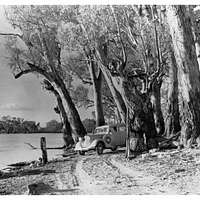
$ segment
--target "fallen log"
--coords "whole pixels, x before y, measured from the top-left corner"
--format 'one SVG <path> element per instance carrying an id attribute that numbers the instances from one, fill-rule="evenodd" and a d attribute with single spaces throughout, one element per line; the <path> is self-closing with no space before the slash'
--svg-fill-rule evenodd
<path id="1" fill-rule="evenodd" d="M 179 132 L 178 132 L 173 136 L 168 139 L 163 137 L 161 138 L 164 140 L 160 140 L 162 139 L 160 138 L 159 137 L 160 141 L 158 141 L 159 145 L 159 147 L 157 148 L 162 149 L 166 149 L 177 148 L 179 143 L 177 141 L 177 145 L 175 145 L 175 140 L 176 142 L 179 138 L 181 134 L 180 130 Z"/>

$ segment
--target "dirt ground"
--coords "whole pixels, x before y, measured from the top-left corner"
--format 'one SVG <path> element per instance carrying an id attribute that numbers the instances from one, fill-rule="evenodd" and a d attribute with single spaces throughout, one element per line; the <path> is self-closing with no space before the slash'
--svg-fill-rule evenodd
<path id="1" fill-rule="evenodd" d="M 200 194 L 200 149 L 159 151 L 153 150 L 148 153 L 139 155 L 135 158 L 128 161 L 124 158 L 124 149 L 113 152 L 106 150 L 102 156 L 97 156 L 95 152 L 89 152 L 84 155 L 86 156 L 72 155 L 66 158 L 61 158 L 56 161 L 53 161 L 42 167 L 26 168 L 16 171 L 10 178 L 0 177 L 0 195 L 19 194 L 28 194 L 28 185 L 35 183 L 38 186 L 36 194 L 61 194 L 65 195 L 90 194 L 102 195 L 117 194 L 141 195 L 156 194 L 169 194 Z"/>

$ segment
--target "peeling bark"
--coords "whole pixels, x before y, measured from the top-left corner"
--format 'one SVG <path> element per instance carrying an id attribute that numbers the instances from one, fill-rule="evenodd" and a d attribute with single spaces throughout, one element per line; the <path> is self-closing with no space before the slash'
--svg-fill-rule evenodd
<path id="1" fill-rule="evenodd" d="M 181 137 L 184 138 L 183 146 L 187 146 L 186 143 L 190 142 L 190 146 L 196 139 L 200 133 L 200 83 L 199 76 L 200 78 L 199 68 L 196 55 L 195 49 L 195 45 L 192 30 L 191 18 L 190 17 L 189 12 L 186 6 L 167 6 L 167 19 L 170 26 L 170 31 L 172 38 L 174 48 L 175 56 L 178 68 L 178 79 L 180 87 L 181 97 L 182 95 L 181 114 L 182 112 L 181 121 Z"/>
<path id="2" fill-rule="evenodd" d="M 178 93 L 178 76 L 177 72 L 178 72 L 177 66 L 173 50 L 171 48 L 169 54 L 170 58 L 169 77 L 169 81 L 170 81 L 168 89 L 168 93 L 167 110 L 167 115 L 165 123 L 166 124 L 166 128 L 165 135 L 168 137 L 170 137 L 177 133 L 177 132 L 181 130 L 179 119 L 179 112 Z"/>

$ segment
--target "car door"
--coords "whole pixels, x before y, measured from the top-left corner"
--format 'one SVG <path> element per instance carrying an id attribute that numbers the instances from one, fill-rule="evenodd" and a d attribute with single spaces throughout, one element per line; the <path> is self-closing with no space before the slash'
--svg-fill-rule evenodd
<path id="1" fill-rule="evenodd" d="M 121 146 L 125 146 L 126 142 L 126 129 L 125 125 L 122 124 L 118 126 L 118 137 L 120 138 L 119 141 L 120 139 L 119 144 Z"/>
<path id="2" fill-rule="evenodd" d="M 114 147 L 119 145 L 120 141 L 120 138 L 117 130 L 117 126 L 114 126 L 110 128 L 110 129 L 112 136 L 112 142 L 111 143 L 113 147 L 114 145 Z"/>

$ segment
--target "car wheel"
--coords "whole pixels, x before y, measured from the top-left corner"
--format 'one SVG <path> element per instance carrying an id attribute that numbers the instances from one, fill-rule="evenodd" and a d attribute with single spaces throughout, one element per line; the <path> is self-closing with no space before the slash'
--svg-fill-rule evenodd
<path id="1" fill-rule="evenodd" d="M 116 151 L 117 150 L 117 146 L 111 148 L 112 151 Z"/>
<path id="2" fill-rule="evenodd" d="M 96 147 L 97 154 L 100 155 L 103 153 L 104 147 L 104 143 L 103 142 L 99 142 Z"/>
<path id="3" fill-rule="evenodd" d="M 85 155 L 85 151 L 79 151 L 79 155 Z"/>

